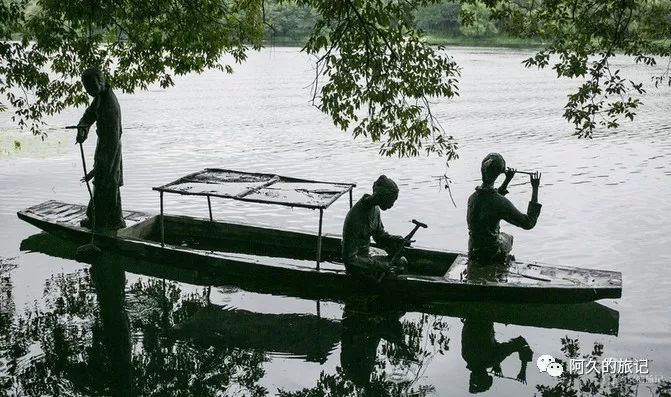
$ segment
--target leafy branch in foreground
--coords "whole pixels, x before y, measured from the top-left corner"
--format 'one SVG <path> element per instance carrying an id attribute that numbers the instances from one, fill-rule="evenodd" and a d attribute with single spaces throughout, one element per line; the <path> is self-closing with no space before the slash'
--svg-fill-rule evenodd
<path id="1" fill-rule="evenodd" d="M 173 86 L 173 76 L 215 68 L 232 72 L 231 65 L 221 65 L 222 55 L 231 55 L 236 63 L 244 61 L 249 47 L 259 49 L 265 36 L 266 0 L 157 0 L 149 3 L 137 0 L 110 2 L 99 0 L 37 0 L 30 14 L 27 0 L 0 0 L 2 29 L 0 33 L 0 92 L 5 95 L 14 111 L 13 120 L 22 128 L 29 128 L 34 134 L 43 134 L 43 119 L 68 107 L 84 104 L 87 98 L 79 81 L 79 73 L 87 67 L 99 67 L 107 74 L 113 87 L 129 92 L 157 83 L 164 87 Z M 429 0 L 395 1 L 374 1 L 280 0 L 272 3 L 294 3 L 298 6 L 316 10 L 319 15 L 304 51 L 319 56 L 316 75 L 327 79 L 319 94 L 319 108 L 333 118 L 336 125 L 345 130 L 355 124 L 353 134 L 384 142 L 380 152 L 389 155 L 412 156 L 424 150 L 447 155 L 448 160 L 456 157 L 456 146 L 451 137 L 445 135 L 430 109 L 430 99 L 456 95 L 457 66 L 439 49 L 432 48 L 420 41 L 420 33 L 412 25 L 412 11 Z M 14 32 L 20 32 L 21 41 L 10 41 Z M 367 106 L 367 116 L 361 115 Z"/>
<path id="2" fill-rule="evenodd" d="M 527 67 L 545 68 L 550 65 L 558 77 L 579 78 L 584 79 L 576 91 L 568 96 L 564 117 L 575 126 L 575 134 L 581 137 L 591 137 L 595 130 L 617 128 L 622 117 L 633 120 L 641 103 L 638 97 L 645 92 L 643 83 L 624 77 L 624 73 L 612 67 L 611 60 L 619 53 L 633 58 L 636 63 L 654 67 L 658 58 L 671 58 L 671 1 L 663 0 L 638 1 L 632 0 L 586 0 L 505 1 L 489 0 L 489 5 L 497 9 L 495 17 L 517 22 L 508 27 L 514 34 L 524 37 L 539 37 L 549 44 L 522 63 Z M 656 87 L 668 79 L 668 65 L 665 71 L 652 79 Z"/>
<path id="3" fill-rule="evenodd" d="M 422 42 L 419 31 L 413 27 L 412 14 L 421 2 L 366 1 L 348 0 L 340 2 L 306 0 L 302 4 L 315 6 L 321 18 L 316 23 L 313 33 L 303 50 L 317 57 L 315 74 L 313 103 L 332 118 L 335 124 L 344 130 L 354 123 L 353 135 L 368 137 L 375 141 L 384 141 L 379 152 L 384 155 L 417 156 L 423 151 L 446 156 L 448 161 L 456 157 L 456 144 L 452 137 L 446 135 L 431 111 L 430 99 L 458 95 L 457 79 L 459 70 L 455 62 L 447 55 L 442 47 L 433 48 Z M 320 86 L 320 78 L 328 78 L 327 82 Z"/>
<path id="4" fill-rule="evenodd" d="M 165 88 L 173 85 L 173 76 L 215 68 L 232 72 L 231 65 L 221 65 L 222 54 L 230 54 L 237 63 L 245 60 L 248 45 L 259 48 L 265 33 L 262 22 L 263 9 L 261 0 L 235 0 L 223 2 L 219 0 L 182 1 L 162 0 L 147 2 L 136 0 L 123 0 L 112 2 L 100 0 L 38 0 L 33 14 L 27 12 L 28 2 L 24 0 L 0 0 L 0 64 L 0 93 L 4 94 L 15 111 L 12 119 L 22 128 L 29 128 L 35 134 L 42 134 L 43 118 L 60 112 L 67 107 L 85 104 L 87 97 L 79 80 L 80 73 L 88 67 L 98 67 L 106 73 L 112 86 L 131 93 L 136 89 L 146 89 L 149 84 L 158 83 Z M 11 41 L 14 31 L 20 31 L 21 41 Z"/>
<path id="5" fill-rule="evenodd" d="M 0 0 L 0 92 L 8 101 L 0 104 L 0 111 L 12 108 L 14 122 L 36 134 L 43 134 L 43 119 L 70 106 L 82 105 L 87 99 L 78 74 L 88 67 L 97 66 L 107 73 L 112 86 L 129 93 L 155 83 L 165 87 L 173 86 L 173 76 L 215 68 L 231 73 L 233 68 L 222 60 L 244 62 L 249 48 L 259 49 L 263 44 L 270 15 L 279 16 L 277 6 L 289 5 L 314 11 L 314 22 L 303 50 L 317 58 L 312 103 L 331 117 L 337 127 L 381 143 L 381 155 L 416 156 L 423 152 L 444 155 L 448 161 L 456 157 L 457 142 L 446 134 L 431 110 L 431 100 L 457 96 L 460 70 L 443 48 L 427 46 L 415 20 L 416 10 L 448 0 L 155 0 L 151 2 L 136 0 L 105 1 L 101 0 Z M 671 0 L 453 0 L 462 10 L 461 27 L 467 29 L 469 23 L 482 23 L 480 16 L 488 13 L 502 33 L 538 39 L 547 44 L 523 63 L 528 67 L 552 67 L 559 77 L 584 79 L 576 91 L 569 96 L 564 115 L 580 137 L 589 137 L 598 130 L 618 127 L 622 119 L 634 119 L 646 86 L 613 67 L 611 61 L 619 52 L 653 68 L 660 58 L 670 58 L 665 70 L 655 70 L 654 86 L 670 84 L 669 69 L 671 62 Z"/>

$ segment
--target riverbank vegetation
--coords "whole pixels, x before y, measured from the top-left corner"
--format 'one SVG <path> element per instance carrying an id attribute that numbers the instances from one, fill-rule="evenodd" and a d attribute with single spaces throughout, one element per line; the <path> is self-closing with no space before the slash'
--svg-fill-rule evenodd
<path id="1" fill-rule="evenodd" d="M 508 33 L 509 26 L 512 22 L 504 17 L 494 18 L 490 9 L 482 2 L 459 3 L 447 0 L 443 0 L 418 8 L 414 14 L 414 26 L 423 32 L 424 41 L 433 45 L 471 46 L 494 47 L 535 48 L 541 45 L 540 38 L 536 37 L 520 38 Z M 310 35 L 312 27 L 319 17 L 314 9 L 302 7 L 294 3 L 269 1 L 266 10 L 269 23 L 266 29 L 267 35 L 267 44 L 276 45 L 303 46 Z"/>
<path id="2" fill-rule="evenodd" d="M 648 86 L 671 85 L 669 70 L 671 55 L 671 0 L 462 0 L 346 1 L 314 0 L 157 0 L 150 3 L 128 0 L 111 3 L 99 0 L 72 0 L 67 2 L 44 0 L 0 0 L 0 49 L 0 92 L 17 125 L 38 134 L 44 133 L 43 117 L 89 101 L 78 78 L 83 69 L 94 66 L 104 70 L 112 87 L 130 93 L 153 84 L 172 87 L 174 76 L 215 68 L 232 74 L 234 65 L 245 61 L 248 51 L 272 43 L 299 42 L 304 52 L 316 57 L 312 103 L 331 118 L 338 128 L 379 143 L 381 155 L 415 156 L 424 153 L 437 153 L 448 161 L 456 157 L 457 143 L 431 113 L 431 102 L 438 98 L 450 98 L 459 94 L 460 68 L 440 44 L 484 42 L 535 47 L 535 54 L 522 62 L 526 67 L 554 69 L 558 77 L 579 79 L 578 88 L 569 96 L 563 114 L 580 138 L 619 126 L 622 119 L 633 119 Z M 616 54 L 623 54 L 650 68 L 661 62 L 667 67 L 654 69 L 653 83 L 633 80 L 610 65 Z M 21 40 L 11 41 L 19 31 Z"/>

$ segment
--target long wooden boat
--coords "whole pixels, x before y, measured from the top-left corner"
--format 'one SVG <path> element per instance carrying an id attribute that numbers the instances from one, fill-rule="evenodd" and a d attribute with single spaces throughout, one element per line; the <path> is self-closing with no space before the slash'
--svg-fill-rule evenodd
<path id="1" fill-rule="evenodd" d="M 324 301 L 346 304 L 351 302 L 370 301 L 375 307 L 398 312 L 421 312 L 427 314 L 540 328 L 549 328 L 600 334 L 617 335 L 619 331 L 619 312 L 609 307 L 596 302 L 557 304 L 545 303 L 529 303 L 522 305 L 513 302 L 457 301 L 440 301 L 426 302 L 405 300 L 399 300 L 397 296 L 380 296 L 372 294 L 365 296 L 348 296 L 335 289 L 329 290 L 308 285 L 300 285 L 274 282 L 270 280 L 260 280 L 249 277 L 233 277 L 228 274 L 223 274 L 214 267 L 208 270 L 201 267 L 186 267 L 177 263 L 160 263 L 135 256 L 130 256 L 108 251 L 96 258 L 94 263 L 106 266 L 115 266 L 128 273 L 213 289 L 222 288 L 226 291 L 240 289 L 250 292 L 290 297 L 315 301 L 317 307 Z M 45 232 L 41 232 L 28 237 L 21 242 L 20 249 L 26 253 L 37 253 L 70 260 L 77 260 L 75 253 L 78 246 L 76 242 L 64 240 Z"/>
<path id="2" fill-rule="evenodd" d="M 321 267 L 315 268 L 318 234 L 181 216 L 166 215 L 162 218 L 165 236 L 161 236 L 160 216 L 126 210 L 123 215 L 128 226 L 113 233 L 95 232 L 95 244 L 104 249 L 161 263 L 173 263 L 206 273 L 218 273 L 237 278 L 251 278 L 260 282 L 274 283 L 297 288 L 309 286 L 334 295 L 344 296 L 378 293 L 394 295 L 400 299 L 426 302 L 477 301 L 553 303 L 582 302 L 621 297 L 621 273 L 617 272 L 515 262 L 494 278 L 469 276 L 467 257 L 462 253 L 410 247 L 404 254 L 411 265 L 409 274 L 388 277 L 377 284 L 365 282 L 348 276 L 340 260 L 341 240 L 338 236 L 327 234 L 321 237 Z M 51 234 L 79 243 L 89 242 L 92 231 L 78 225 L 85 214 L 85 206 L 51 200 L 18 212 L 19 218 Z"/>

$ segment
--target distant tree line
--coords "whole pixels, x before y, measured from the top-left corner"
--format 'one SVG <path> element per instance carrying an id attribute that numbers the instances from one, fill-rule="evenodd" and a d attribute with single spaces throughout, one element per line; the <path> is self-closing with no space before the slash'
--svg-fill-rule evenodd
<path id="1" fill-rule="evenodd" d="M 477 1 L 467 4 L 461 4 L 457 2 L 444 0 L 439 2 L 419 8 L 414 15 L 415 25 L 427 33 L 438 35 L 479 37 L 499 34 L 502 21 L 495 21 L 491 19 L 491 12 L 484 3 Z M 288 3 L 276 0 L 269 0 L 266 9 L 266 15 L 269 21 L 269 25 L 267 29 L 269 41 L 275 39 L 287 42 L 302 42 L 310 35 L 312 28 L 318 17 L 317 13 L 313 9 L 300 6 L 295 3 Z M 466 20 L 462 24 L 462 14 Z"/>
<path id="2" fill-rule="evenodd" d="M 447 36 L 483 37 L 501 35 L 520 36 L 530 32 L 525 32 L 528 28 L 518 15 L 496 12 L 483 1 L 478 0 L 463 2 L 451 0 L 443 0 L 418 8 L 414 14 L 415 26 L 430 35 Z M 269 41 L 275 39 L 287 42 L 299 42 L 307 40 L 319 15 L 313 9 L 298 5 L 296 3 L 279 0 L 267 0 L 266 15 L 269 21 L 267 32 Z M 660 40 L 669 39 L 668 31 L 655 28 L 668 24 L 671 19 L 670 8 L 671 0 L 649 0 L 641 2 L 645 17 L 642 20 L 650 34 Z M 515 0 L 519 7 L 531 13 L 542 5 L 542 1 Z"/>

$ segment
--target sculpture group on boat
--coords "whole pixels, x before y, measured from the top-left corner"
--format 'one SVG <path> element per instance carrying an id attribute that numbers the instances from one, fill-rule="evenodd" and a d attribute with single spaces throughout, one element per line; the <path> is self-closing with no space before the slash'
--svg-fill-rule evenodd
<path id="1" fill-rule="evenodd" d="M 500 231 L 499 225 L 501 220 L 528 230 L 534 227 L 540 214 L 541 204 L 537 202 L 541 173 L 529 173 L 532 190 L 532 195 L 526 214 L 519 211 L 505 196 L 508 192 L 507 188 L 517 171 L 507 167 L 504 159 L 499 153 L 491 153 L 484 158 L 481 165 L 482 183 L 470 197 L 468 202 L 467 219 L 469 234 L 469 244 L 468 251 L 470 262 L 473 266 L 487 266 L 507 263 L 511 258 L 510 253 L 512 249 L 513 237 Z M 382 174 L 373 185 L 373 195 L 366 194 L 351 208 L 346 217 L 343 228 L 343 260 L 347 271 L 351 274 L 377 280 L 387 274 L 402 273 L 407 270 L 408 263 L 405 257 L 398 255 L 399 250 L 411 242 L 408 238 L 392 235 L 385 231 L 380 216 L 380 210 L 384 211 L 392 207 L 398 198 L 399 190 L 395 182 Z M 505 174 L 505 179 L 499 188 L 494 188 L 495 181 L 501 174 Z M 370 247 L 371 237 L 381 249 Z"/>
<path id="2" fill-rule="evenodd" d="M 96 122 L 97 141 L 93 169 L 82 178 L 85 183 L 93 179 L 94 189 L 87 210 L 87 217 L 80 224 L 91 229 L 115 230 L 125 227 L 122 211 L 119 187 L 123 185 L 123 174 L 121 144 L 122 125 L 120 107 L 115 95 L 98 69 L 90 68 L 82 73 L 82 82 L 87 92 L 93 99 L 77 126 L 77 143 L 81 144 L 87 139 L 90 126 Z M 507 167 L 504 159 L 499 153 L 491 153 L 484 158 L 481 167 L 482 183 L 468 199 L 467 220 L 469 233 L 468 254 L 471 263 L 476 266 L 505 263 L 510 260 L 513 241 L 513 236 L 500 231 L 499 224 L 501 220 L 525 229 L 534 228 L 542 206 L 538 201 L 538 191 L 541 174 L 529 173 L 532 189 L 532 196 L 525 213 L 520 212 L 505 196 L 510 182 L 518 171 Z M 408 261 L 401 254 L 403 247 L 410 245 L 412 236 L 418 227 L 427 227 L 420 222 L 415 221 L 416 227 L 410 235 L 404 237 L 390 234 L 385 230 L 381 218 L 381 211 L 385 211 L 393 206 L 399 195 L 397 183 L 383 174 L 374 182 L 372 194 L 365 194 L 349 211 L 343 224 L 342 258 L 348 274 L 378 281 L 388 274 L 407 273 Z M 502 174 L 506 176 L 499 188 L 494 187 L 495 180 Z M 371 237 L 375 242 L 378 248 L 371 247 Z"/>

